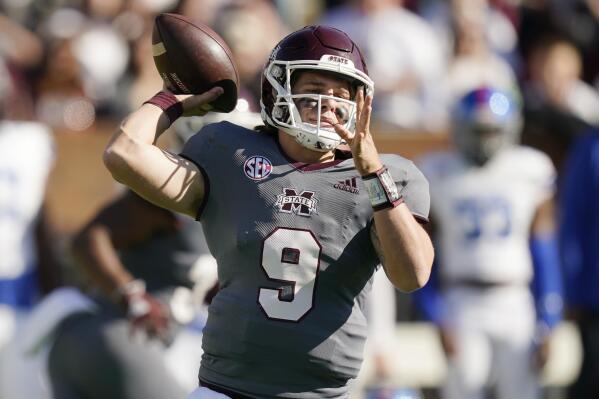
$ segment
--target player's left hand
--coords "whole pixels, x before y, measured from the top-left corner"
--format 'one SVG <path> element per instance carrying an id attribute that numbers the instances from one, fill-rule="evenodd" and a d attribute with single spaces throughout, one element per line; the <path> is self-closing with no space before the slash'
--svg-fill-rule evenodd
<path id="1" fill-rule="evenodd" d="M 373 96 L 369 95 L 365 97 L 363 88 L 360 88 L 356 96 L 356 123 L 355 132 L 353 133 L 346 129 L 336 118 L 323 116 L 324 121 L 333 125 L 336 133 L 348 143 L 352 152 L 356 168 L 362 176 L 372 173 L 382 168 L 382 164 L 372 136 L 370 132 L 370 121 L 371 117 Z"/>

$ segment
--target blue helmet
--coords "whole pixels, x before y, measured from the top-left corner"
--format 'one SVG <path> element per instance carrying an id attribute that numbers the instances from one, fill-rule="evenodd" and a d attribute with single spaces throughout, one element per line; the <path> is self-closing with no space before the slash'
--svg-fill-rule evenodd
<path id="1" fill-rule="evenodd" d="M 468 161 L 481 166 L 502 149 L 519 141 L 521 126 L 521 113 L 519 103 L 514 96 L 506 92 L 488 87 L 480 87 L 467 93 L 457 101 L 452 114 L 452 136 L 457 149 Z"/>

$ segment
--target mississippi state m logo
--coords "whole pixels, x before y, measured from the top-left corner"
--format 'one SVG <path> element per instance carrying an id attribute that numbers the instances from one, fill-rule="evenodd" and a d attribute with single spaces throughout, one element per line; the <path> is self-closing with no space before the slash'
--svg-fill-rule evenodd
<path id="1" fill-rule="evenodd" d="M 287 213 L 296 213 L 297 215 L 310 217 L 312 213 L 316 212 L 317 199 L 314 198 L 314 192 L 310 191 L 303 191 L 298 195 L 296 190 L 292 188 L 283 188 L 283 194 L 278 194 L 276 204 L 280 212 Z"/>

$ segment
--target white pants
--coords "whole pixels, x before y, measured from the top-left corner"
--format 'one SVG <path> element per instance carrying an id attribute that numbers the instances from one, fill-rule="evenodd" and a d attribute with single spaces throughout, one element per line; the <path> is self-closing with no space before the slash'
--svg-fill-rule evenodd
<path id="1" fill-rule="evenodd" d="M 0 305 L 0 326 L 2 338 L 0 342 L 0 398 L 25 398 L 48 399 L 52 397 L 49 386 L 49 379 L 46 372 L 47 351 L 41 351 L 30 355 L 23 352 L 24 345 L 23 341 L 24 335 L 23 327 L 29 314 L 4 305 Z"/>
<path id="2" fill-rule="evenodd" d="M 499 287 L 487 289 L 454 288 L 447 291 L 446 298 L 449 324 L 456 342 L 456 354 L 449 361 L 448 377 L 443 390 L 443 398 L 448 399 L 481 399 L 485 397 L 485 388 L 493 384 L 496 388 L 496 398 L 501 399 L 536 399 L 539 394 L 537 375 L 532 362 L 532 342 L 535 324 L 535 314 L 533 300 L 527 287 Z"/>
<path id="3" fill-rule="evenodd" d="M 229 399 L 231 398 L 223 394 L 216 392 L 205 387 L 199 387 L 190 394 L 187 398 L 188 399 Z"/>

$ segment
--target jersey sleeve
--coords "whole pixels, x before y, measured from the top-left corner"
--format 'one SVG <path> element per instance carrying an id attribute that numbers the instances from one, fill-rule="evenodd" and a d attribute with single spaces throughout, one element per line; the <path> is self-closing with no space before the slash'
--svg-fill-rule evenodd
<path id="1" fill-rule="evenodd" d="M 403 197 L 404 201 L 414 216 L 420 221 L 425 223 L 429 221 L 430 201 L 429 185 L 428 181 L 420 170 L 410 161 L 398 156 L 387 155 L 382 160 L 388 168 L 395 181 L 399 191 Z"/>
<path id="2" fill-rule="evenodd" d="M 533 188 L 533 194 L 538 205 L 539 204 L 552 197 L 555 191 L 556 175 L 556 171 L 550 158 L 542 152 L 529 148 L 525 149 L 527 156 L 524 158 L 526 163 L 520 170 L 527 171 L 529 180 Z"/>
<path id="3" fill-rule="evenodd" d="M 200 171 L 204 179 L 205 187 L 205 194 L 196 214 L 196 219 L 199 220 L 208 200 L 210 194 L 211 176 L 214 172 L 214 150 L 216 139 L 217 124 L 212 124 L 204 127 L 187 141 L 183 149 L 179 155 L 196 165 Z"/>
<path id="4" fill-rule="evenodd" d="M 437 325 L 443 325 L 446 321 L 447 310 L 445 301 L 443 300 L 441 282 L 441 277 L 438 269 L 439 265 L 437 259 L 435 259 L 431 270 L 431 274 L 429 280 L 426 285 L 412 294 L 412 297 L 415 305 L 423 319 L 431 322 Z"/>
<path id="5" fill-rule="evenodd" d="M 212 124 L 205 126 L 197 133 L 190 138 L 185 144 L 180 154 L 183 157 L 189 160 L 195 164 L 204 167 L 204 165 L 209 159 L 208 155 L 215 140 L 215 134 L 216 126 Z"/>

